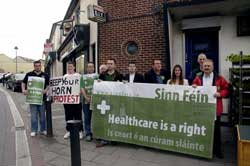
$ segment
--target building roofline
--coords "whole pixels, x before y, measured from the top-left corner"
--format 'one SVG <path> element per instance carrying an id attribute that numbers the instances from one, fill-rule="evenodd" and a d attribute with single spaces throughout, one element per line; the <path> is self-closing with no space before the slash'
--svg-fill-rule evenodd
<path id="1" fill-rule="evenodd" d="M 63 20 L 69 19 L 73 12 L 73 11 L 77 5 L 79 1 L 80 0 L 72 0 L 68 8 Z"/>
<path id="2" fill-rule="evenodd" d="M 193 0 L 189 1 L 191 0 L 181 1 L 172 0 L 171 2 L 171 0 L 164 3 L 168 6 L 167 7 L 175 8 L 173 7 L 180 7 L 193 5 L 197 5 L 209 3 L 212 3 L 224 1 L 226 0 Z"/>

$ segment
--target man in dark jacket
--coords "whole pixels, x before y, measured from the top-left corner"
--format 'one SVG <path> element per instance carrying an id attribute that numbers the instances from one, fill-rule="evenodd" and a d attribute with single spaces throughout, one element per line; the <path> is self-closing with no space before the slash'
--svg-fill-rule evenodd
<path id="1" fill-rule="evenodd" d="M 197 75 L 201 75 L 202 73 L 203 63 L 207 58 L 205 54 L 204 53 L 200 53 L 198 56 L 197 61 L 199 64 L 199 66 L 197 68 L 193 69 L 191 73 L 190 72 L 189 80 L 189 84 L 192 84 L 193 81 Z"/>
<path id="2" fill-rule="evenodd" d="M 120 83 L 123 79 L 123 75 L 119 73 L 116 69 L 116 60 L 111 58 L 107 60 L 107 71 L 105 73 L 101 74 L 100 73 L 99 79 L 103 81 L 120 81 Z M 111 143 L 112 142 L 101 139 L 97 139 L 98 143 L 97 141 L 96 147 L 101 147 Z"/>
<path id="3" fill-rule="evenodd" d="M 114 59 L 108 59 L 107 62 L 107 68 L 108 68 L 106 72 L 100 75 L 99 78 L 100 79 L 104 81 L 122 81 L 123 79 L 123 75 L 119 73 L 116 69 L 116 60 Z"/>
<path id="4" fill-rule="evenodd" d="M 167 83 L 167 81 L 170 77 L 170 76 L 166 71 L 162 69 L 161 60 L 155 59 L 154 61 L 153 59 L 152 69 L 145 73 L 145 82 L 148 83 L 165 84 Z"/>
<path id="5" fill-rule="evenodd" d="M 143 75 L 140 74 L 136 72 L 136 64 L 133 62 L 129 62 L 129 66 L 128 67 L 129 73 L 125 75 L 125 80 L 129 82 L 130 83 L 134 83 L 132 82 L 138 83 L 142 83 L 144 82 L 144 78 Z"/>

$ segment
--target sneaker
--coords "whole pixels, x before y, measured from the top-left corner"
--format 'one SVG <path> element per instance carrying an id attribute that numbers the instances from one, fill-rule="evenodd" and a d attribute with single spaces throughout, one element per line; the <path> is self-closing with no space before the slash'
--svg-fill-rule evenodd
<path id="1" fill-rule="evenodd" d="M 81 130 L 79 133 L 79 139 L 83 139 L 83 132 Z"/>
<path id="2" fill-rule="evenodd" d="M 102 141 L 96 144 L 96 148 L 99 148 L 109 144 L 109 142 L 104 140 L 100 140 Z"/>
<path id="3" fill-rule="evenodd" d="M 47 135 L 47 132 L 45 131 L 40 132 L 41 135 Z"/>
<path id="4" fill-rule="evenodd" d="M 30 135 L 32 137 L 36 136 L 36 132 L 31 132 Z"/>
<path id="5" fill-rule="evenodd" d="M 68 139 L 70 136 L 70 132 L 66 132 L 64 136 L 64 139 Z"/>
<path id="6" fill-rule="evenodd" d="M 92 139 L 91 135 L 87 135 L 89 136 L 86 136 L 86 140 L 87 142 L 91 142 L 92 140 Z"/>

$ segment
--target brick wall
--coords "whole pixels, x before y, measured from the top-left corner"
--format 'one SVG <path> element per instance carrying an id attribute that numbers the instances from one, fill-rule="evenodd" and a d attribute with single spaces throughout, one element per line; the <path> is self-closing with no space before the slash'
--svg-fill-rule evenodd
<path id="1" fill-rule="evenodd" d="M 117 61 L 117 67 L 120 72 L 124 74 L 127 73 L 127 67 L 129 61 L 135 61 L 139 72 L 143 73 L 151 68 L 152 60 L 156 58 L 162 59 L 163 63 L 165 60 L 165 49 L 163 23 L 163 11 L 162 6 L 163 0 L 99 0 L 99 5 L 103 7 L 108 14 L 108 22 L 103 24 L 99 24 L 99 65 L 105 63 L 109 57 L 115 58 Z M 125 46 L 128 41 L 135 41 L 139 46 L 139 51 L 137 55 L 127 55 L 125 51 Z"/>

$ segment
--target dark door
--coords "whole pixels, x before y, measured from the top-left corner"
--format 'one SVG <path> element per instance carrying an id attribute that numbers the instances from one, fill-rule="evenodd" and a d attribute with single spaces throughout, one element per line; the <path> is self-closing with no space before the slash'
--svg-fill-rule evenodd
<path id="1" fill-rule="evenodd" d="M 208 58 L 213 60 L 214 62 L 214 69 L 217 73 L 218 71 L 218 30 L 220 29 L 216 28 L 218 29 L 204 29 L 188 31 L 185 32 L 186 40 L 185 46 L 186 50 L 185 60 L 186 78 L 190 77 L 192 70 L 199 67 L 199 65 L 197 61 L 197 58 L 200 53 L 205 53 L 207 57 Z"/>

